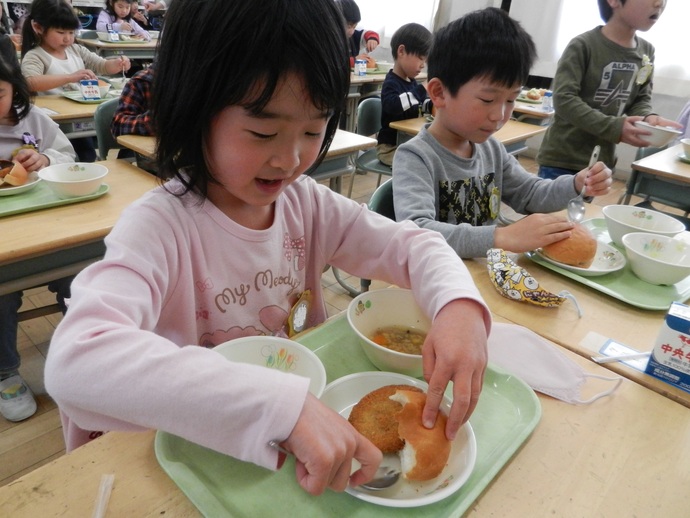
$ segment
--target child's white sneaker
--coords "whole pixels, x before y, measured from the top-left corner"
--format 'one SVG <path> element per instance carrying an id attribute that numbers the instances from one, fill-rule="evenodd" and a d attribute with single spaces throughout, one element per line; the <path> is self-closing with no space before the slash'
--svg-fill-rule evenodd
<path id="1" fill-rule="evenodd" d="M 0 381 L 0 413 L 6 419 L 14 422 L 21 421 L 30 417 L 37 411 L 37 405 L 33 395 L 30 389 L 18 373 Z"/>

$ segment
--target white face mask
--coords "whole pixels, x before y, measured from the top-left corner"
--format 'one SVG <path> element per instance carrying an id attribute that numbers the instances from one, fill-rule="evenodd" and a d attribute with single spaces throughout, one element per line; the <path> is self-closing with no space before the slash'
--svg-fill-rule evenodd
<path id="1" fill-rule="evenodd" d="M 622 381 L 621 377 L 607 377 L 588 373 L 562 353 L 557 347 L 526 328 L 511 324 L 493 323 L 488 343 L 489 361 L 521 379 L 536 391 L 540 392 L 571 404 L 588 404 L 614 392 Z M 586 400 L 581 399 L 581 390 L 588 378 L 596 378 L 616 383 L 611 389 L 599 393 Z"/>

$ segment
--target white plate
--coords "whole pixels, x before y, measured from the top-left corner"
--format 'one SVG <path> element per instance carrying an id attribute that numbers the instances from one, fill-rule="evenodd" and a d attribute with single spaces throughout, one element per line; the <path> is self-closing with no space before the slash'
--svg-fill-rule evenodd
<path id="1" fill-rule="evenodd" d="M 477 453 L 476 439 L 471 425 L 467 422 L 461 429 L 453 442 L 448 463 L 438 478 L 424 482 L 412 482 L 402 478 L 391 487 L 380 491 L 371 491 L 358 487 L 348 487 L 346 491 L 357 498 L 375 504 L 391 507 L 416 507 L 440 501 L 458 491 L 470 476 L 475 464 Z M 428 386 L 425 382 L 400 374 L 375 371 L 352 374 L 338 379 L 327 385 L 321 398 L 322 402 L 345 418 L 349 417 L 352 408 L 360 399 L 373 390 L 387 385 L 398 384 L 412 385 L 426 391 Z M 447 397 L 442 407 L 448 413 L 450 406 L 450 401 Z"/>
<path id="2" fill-rule="evenodd" d="M 543 254 L 541 250 L 535 251 L 542 259 L 563 269 L 576 273 L 584 277 L 592 277 L 605 275 L 622 269 L 626 263 L 626 259 L 624 255 L 614 247 L 597 240 L 597 249 L 594 261 L 589 268 L 583 268 L 565 264 L 554 260 Z"/>
<path id="3" fill-rule="evenodd" d="M 41 180 L 40 179 L 36 171 L 29 173 L 29 174 L 27 183 L 23 185 L 14 187 L 0 187 L 0 196 L 7 196 L 20 194 L 28 191 L 36 187 Z"/>

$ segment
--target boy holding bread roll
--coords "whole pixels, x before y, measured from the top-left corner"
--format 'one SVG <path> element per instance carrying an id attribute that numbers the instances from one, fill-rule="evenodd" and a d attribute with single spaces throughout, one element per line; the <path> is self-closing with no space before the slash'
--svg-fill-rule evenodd
<path id="1" fill-rule="evenodd" d="M 499 248 L 518 253 L 540 248 L 570 237 L 574 226 L 563 214 L 550 214 L 566 208 L 568 201 L 585 188 L 588 197 L 608 194 L 611 184 L 611 171 L 600 161 L 572 176 L 547 181 L 527 172 L 493 135 L 510 119 L 515 102 L 527 78 L 536 53 L 532 39 L 519 24 L 500 9 L 488 8 L 472 12 L 436 32 L 428 60 L 428 93 L 437 112 L 433 122 L 425 126 L 417 136 L 398 148 L 393 161 L 393 185 L 395 212 L 397 221 L 410 219 L 422 227 L 439 231 L 462 258 L 483 257 L 490 248 Z M 507 226 L 498 226 L 501 201 L 525 217 Z"/>

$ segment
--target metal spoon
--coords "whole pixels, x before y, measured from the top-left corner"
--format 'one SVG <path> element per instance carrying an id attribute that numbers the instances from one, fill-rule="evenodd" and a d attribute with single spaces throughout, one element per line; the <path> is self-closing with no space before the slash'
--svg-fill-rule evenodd
<path id="1" fill-rule="evenodd" d="M 373 479 L 365 484 L 361 484 L 359 487 L 373 491 L 377 491 L 385 489 L 391 486 L 397 482 L 401 473 L 401 469 L 399 465 L 397 466 L 385 465 L 381 464 L 378 469 Z M 291 455 L 293 454 L 284 448 L 275 440 L 269 441 L 269 445 L 275 449 L 287 455 Z"/>
<path id="2" fill-rule="evenodd" d="M 567 212 L 569 220 L 575 223 L 579 223 L 584 218 L 585 212 L 585 206 L 584 197 L 586 189 L 584 185 L 578 196 L 568 201 Z M 600 151 L 600 146 L 596 145 L 593 150 L 589 161 L 588 170 L 597 162 Z"/>

